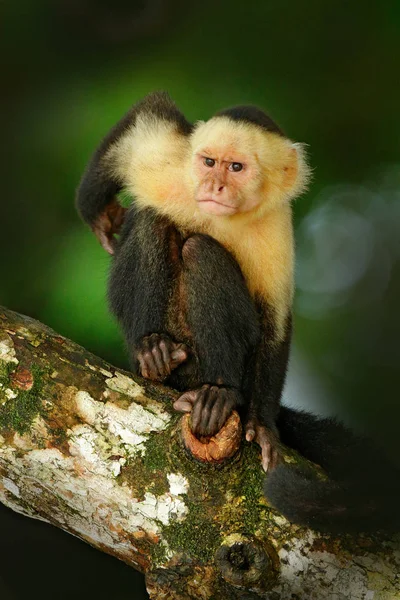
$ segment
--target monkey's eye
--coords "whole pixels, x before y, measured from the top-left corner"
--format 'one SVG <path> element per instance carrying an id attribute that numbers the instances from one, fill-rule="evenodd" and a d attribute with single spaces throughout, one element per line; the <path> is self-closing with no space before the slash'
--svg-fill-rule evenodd
<path id="1" fill-rule="evenodd" d="M 234 162 L 229 165 L 229 170 L 234 172 L 238 172 L 242 170 L 243 169 L 243 165 L 242 163 Z"/>
<path id="2" fill-rule="evenodd" d="M 209 167 L 213 167 L 215 164 L 215 160 L 211 158 L 205 158 L 204 160 L 204 164 Z"/>

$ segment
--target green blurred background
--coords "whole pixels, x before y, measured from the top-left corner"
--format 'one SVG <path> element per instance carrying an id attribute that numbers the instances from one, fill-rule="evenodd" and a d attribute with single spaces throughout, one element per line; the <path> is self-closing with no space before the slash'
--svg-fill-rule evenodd
<path id="1" fill-rule="evenodd" d="M 206 119 L 220 108 L 239 103 L 259 104 L 274 117 L 291 139 L 307 143 L 314 176 L 309 192 L 294 204 L 297 245 L 297 284 L 294 345 L 285 401 L 324 414 L 336 414 L 357 429 L 371 433 L 400 462 L 399 403 L 400 321 L 398 314 L 400 293 L 400 3 L 395 0 L 321 2 L 317 0 L 186 2 L 179 0 L 35 0 L 6 1 L 0 5 L 2 81 L 0 98 L 3 134 L 0 303 L 38 319 L 119 366 L 127 366 L 122 339 L 106 307 L 105 288 L 109 259 L 88 229 L 79 220 L 74 208 L 74 192 L 86 163 L 98 141 L 131 105 L 153 89 L 167 89 L 189 119 Z M 1 525 L 15 542 L 0 570 L 6 593 L 15 600 L 26 596 L 28 584 L 19 579 L 15 561 L 30 574 L 30 591 L 37 589 L 43 599 L 54 595 L 45 564 L 36 561 L 43 552 L 55 580 L 63 578 L 63 589 L 57 588 L 57 596 L 132 598 L 145 598 L 142 581 L 127 567 L 42 524 L 27 522 L 2 508 Z M 35 575 L 40 569 L 50 588 L 46 593 Z M 102 568 L 101 585 L 95 584 Z M 21 546 L 27 547 L 21 563 Z M 87 582 L 78 584 L 76 574 Z"/>

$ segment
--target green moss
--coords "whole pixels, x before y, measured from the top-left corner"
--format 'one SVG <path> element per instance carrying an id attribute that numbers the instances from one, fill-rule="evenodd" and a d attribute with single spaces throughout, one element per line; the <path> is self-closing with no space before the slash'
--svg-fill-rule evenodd
<path id="1" fill-rule="evenodd" d="M 166 431 L 164 431 L 150 435 L 145 445 L 145 451 L 143 459 L 144 467 L 150 471 L 153 470 L 160 470 L 164 472 L 168 469 L 169 463 L 169 459 L 168 454 L 170 450 L 171 436 L 171 431 L 169 427 Z"/>
<path id="2" fill-rule="evenodd" d="M 17 397 L 6 401 L 4 405 L 0 407 L 0 429 L 17 432 L 21 434 L 25 433 L 31 425 L 35 417 L 43 411 L 42 405 L 41 394 L 43 387 L 43 377 L 46 372 L 46 370 L 33 364 L 31 371 L 33 378 L 33 384 L 30 390 L 27 391 L 16 389 Z"/>
<path id="3" fill-rule="evenodd" d="M 167 546 L 161 542 L 152 546 L 150 549 L 152 563 L 155 565 L 162 565 L 167 559 Z"/>
<path id="4" fill-rule="evenodd" d="M 144 496 L 145 492 L 149 492 L 159 496 L 169 491 L 169 484 L 167 479 L 167 475 L 169 467 L 169 457 L 171 437 L 171 430 L 151 434 L 145 445 L 144 455 L 140 458 L 135 457 L 132 464 L 128 463 L 122 468 L 121 473 L 117 480 L 121 484 L 127 482 L 135 495 L 140 501 Z"/>
<path id="5" fill-rule="evenodd" d="M 9 384 L 10 380 L 10 376 L 15 367 L 14 363 L 0 361 L 0 384 L 6 388 Z"/>
<path id="6" fill-rule="evenodd" d="M 49 429 L 49 434 L 53 435 L 53 440 L 56 445 L 61 445 L 67 441 L 68 440 L 68 436 L 66 430 L 62 428 L 56 428 L 52 429 Z"/>
<path id="7" fill-rule="evenodd" d="M 186 497 L 186 504 L 188 505 L 189 511 L 184 521 L 180 522 L 176 521 L 166 526 L 162 526 L 162 536 L 171 550 L 187 557 L 194 557 L 205 564 L 211 561 L 217 549 L 221 543 L 220 524 L 214 522 L 207 517 L 207 513 L 201 503 L 197 504 L 188 502 Z M 165 552 L 162 546 L 158 545 L 153 551 L 152 560 L 159 564 L 165 556 Z"/>
<path id="8" fill-rule="evenodd" d="M 119 476 L 116 481 L 120 484 L 127 482 L 132 492 L 138 500 L 143 500 L 145 492 L 148 492 L 158 496 L 162 495 L 169 490 L 169 486 L 165 471 L 158 469 L 149 469 L 145 464 L 144 458 L 135 458 L 133 464 L 128 464 L 123 467 Z"/>

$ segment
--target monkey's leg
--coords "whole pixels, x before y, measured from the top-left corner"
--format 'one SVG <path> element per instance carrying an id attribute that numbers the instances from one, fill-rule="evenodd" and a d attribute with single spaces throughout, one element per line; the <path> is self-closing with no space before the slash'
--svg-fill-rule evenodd
<path id="1" fill-rule="evenodd" d="M 280 460 L 279 439 L 278 429 L 276 423 L 279 414 L 280 402 L 284 385 L 289 357 L 291 334 L 291 316 L 288 317 L 283 339 L 276 340 L 273 312 L 265 306 L 261 306 L 259 310 L 261 314 L 261 340 L 250 362 L 246 378 L 245 389 L 250 399 L 246 423 L 246 440 L 255 441 L 260 445 L 262 452 L 262 463 L 266 472 L 268 468 L 274 468 Z"/>
<path id="2" fill-rule="evenodd" d="M 194 350 L 198 359 L 200 386 L 196 389 L 185 392 L 174 405 L 177 410 L 192 411 L 192 429 L 196 435 L 214 435 L 222 426 L 233 409 L 244 405 L 242 392 L 247 358 L 259 340 L 259 319 L 252 299 L 249 293 L 243 276 L 238 265 L 230 253 L 211 237 L 204 235 L 192 235 L 184 244 L 182 251 L 183 270 L 182 279 L 185 291 L 188 323 L 193 339 Z"/>
<path id="3" fill-rule="evenodd" d="M 184 344 L 173 341 L 167 329 L 167 311 L 174 275 L 174 258 L 171 253 L 177 254 L 174 244 L 176 232 L 167 219 L 156 214 L 152 209 L 138 210 L 132 207 L 129 211 L 114 258 L 109 283 L 109 300 L 111 309 L 119 321 L 124 332 L 134 370 L 151 379 L 161 381 L 167 377 L 173 369 L 187 359 L 188 349 Z"/>

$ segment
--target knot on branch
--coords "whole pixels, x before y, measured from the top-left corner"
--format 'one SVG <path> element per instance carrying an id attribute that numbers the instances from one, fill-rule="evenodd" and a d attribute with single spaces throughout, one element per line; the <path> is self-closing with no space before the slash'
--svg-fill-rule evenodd
<path id="1" fill-rule="evenodd" d="M 242 435 L 242 429 L 240 417 L 236 411 L 233 411 L 223 427 L 215 436 L 198 439 L 191 431 L 190 422 L 190 414 L 187 414 L 182 417 L 181 426 L 182 437 L 185 448 L 192 454 L 195 459 L 205 463 L 221 463 L 235 455 L 240 446 Z"/>
<path id="2" fill-rule="evenodd" d="M 231 534 L 218 549 L 215 556 L 215 561 L 220 573 L 224 580 L 234 586 L 264 590 L 270 588 L 277 575 L 277 557 L 273 548 L 266 548 L 260 544 L 257 540 L 247 538 L 238 534 Z"/>

